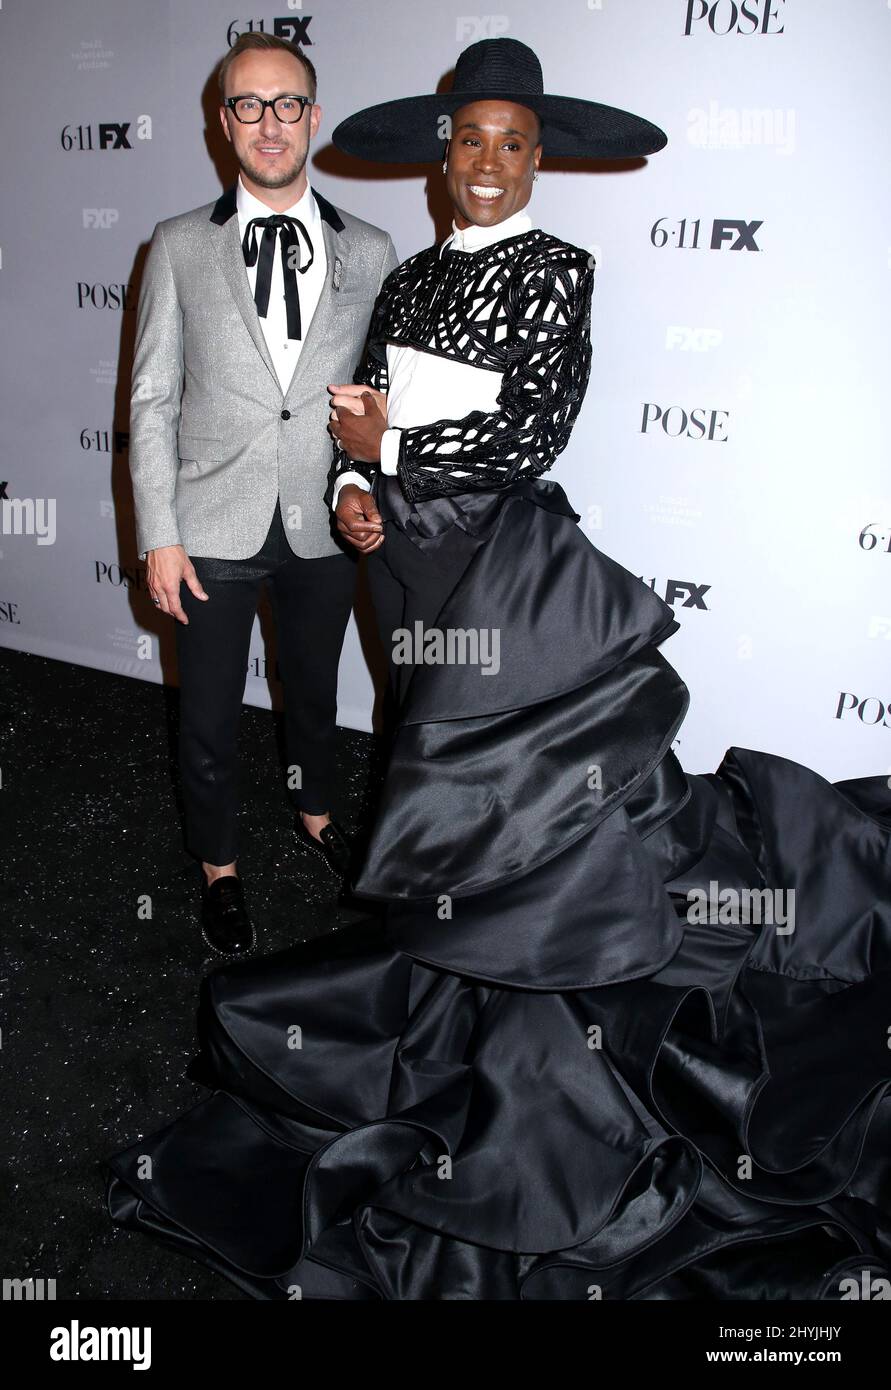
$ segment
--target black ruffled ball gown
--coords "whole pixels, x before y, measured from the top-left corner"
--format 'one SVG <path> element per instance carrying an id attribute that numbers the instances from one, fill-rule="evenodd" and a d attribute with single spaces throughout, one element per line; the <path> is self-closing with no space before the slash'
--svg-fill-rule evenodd
<path id="1" fill-rule="evenodd" d="M 785 758 L 733 746 L 714 774 L 686 775 L 670 748 L 688 707 L 688 690 L 658 648 L 678 627 L 671 609 L 642 582 L 590 544 L 559 485 L 529 478 L 500 491 L 400 506 L 397 489 L 386 490 L 386 523 L 432 546 L 455 524 L 481 542 L 438 618 L 440 628 L 500 628 L 500 678 L 487 680 L 476 665 L 417 666 L 411 678 L 358 894 L 387 901 L 384 924 L 214 971 L 206 981 L 200 1024 L 209 1095 L 166 1128 L 108 1159 L 108 1206 L 113 1219 L 200 1259 L 258 1299 L 514 1300 L 841 1299 L 891 1278 L 891 795 L 884 776 L 834 783 Z M 794 931 L 735 914 L 727 905 L 745 889 L 794 894 Z M 707 919 L 691 910 L 691 889 L 709 896 Z"/>

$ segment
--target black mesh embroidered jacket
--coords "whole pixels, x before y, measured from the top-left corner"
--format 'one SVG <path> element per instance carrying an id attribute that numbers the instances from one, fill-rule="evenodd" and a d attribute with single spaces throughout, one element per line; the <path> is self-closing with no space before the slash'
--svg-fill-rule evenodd
<path id="1" fill-rule="evenodd" d="M 461 419 L 443 418 L 431 424 L 401 429 L 397 474 L 406 499 L 417 501 L 474 490 L 494 490 L 522 476 L 535 476 L 547 471 L 567 444 L 588 383 L 592 353 L 590 327 L 594 266 L 588 252 L 535 229 L 470 252 L 429 247 L 399 265 L 383 283 L 371 320 L 365 356 L 354 380 L 388 391 L 386 345 L 391 341 L 502 373 L 497 412 L 472 411 Z M 352 461 L 336 443 L 326 496 L 330 506 L 338 475 L 354 470 L 370 481 L 378 465 Z"/>

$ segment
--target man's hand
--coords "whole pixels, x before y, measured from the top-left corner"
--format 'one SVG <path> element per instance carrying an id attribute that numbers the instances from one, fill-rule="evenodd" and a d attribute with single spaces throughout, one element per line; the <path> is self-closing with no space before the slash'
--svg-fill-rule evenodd
<path id="1" fill-rule="evenodd" d="M 380 449 L 381 439 L 387 427 L 386 416 L 377 405 L 374 394 L 366 388 L 359 397 L 364 409 L 362 414 L 357 413 L 353 403 L 335 406 L 329 428 L 331 433 L 350 458 L 356 462 L 375 463 L 380 462 Z"/>
<path id="2" fill-rule="evenodd" d="M 340 491 L 335 514 L 338 530 L 361 554 L 367 554 L 377 549 L 384 541 L 383 523 L 371 493 L 353 484 L 345 484 Z"/>
<path id="3" fill-rule="evenodd" d="M 202 587 L 192 563 L 182 545 L 173 545 L 150 550 L 147 554 L 147 580 L 150 593 L 162 613 L 173 616 L 184 625 L 188 625 L 188 620 L 180 601 L 180 583 L 184 580 L 192 594 L 198 599 L 205 600 L 209 597 Z"/>
<path id="4" fill-rule="evenodd" d="M 335 422 L 336 418 L 335 410 L 339 407 L 353 410 L 355 414 L 363 415 L 365 408 L 362 397 L 371 396 L 375 405 L 386 421 L 387 414 L 387 394 L 366 385 L 349 383 L 337 385 L 328 385 L 327 389 L 332 397 L 331 403 L 332 410 L 330 420 Z"/>

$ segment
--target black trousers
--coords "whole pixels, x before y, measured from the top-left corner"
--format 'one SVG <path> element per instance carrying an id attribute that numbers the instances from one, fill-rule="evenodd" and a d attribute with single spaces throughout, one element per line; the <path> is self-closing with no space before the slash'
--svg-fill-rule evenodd
<path id="1" fill-rule="evenodd" d="M 183 582 L 180 599 L 190 623 L 175 623 L 181 695 L 180 759 L 188 850 L 204 862 L 220 865 L 235 861 L 238 851 L 237 737 L 250 651 L 250 638 L 262 584 L 270 585 L 277 632 L 278 659 L 284 694 L 287 764 L 300 769 L 300 787 L 291 791 L 295 807 L 316 815 L 332 809 L 338 663 L 355 590 L 357 564 L 350 554 L 303 560 L 290 549 L 278 505 L 266 540 L 256 556 L 238 561 L 190 556 L 209 599 L 198 600 Z"/>
<path id="2" fill-rule="evenodd" d="M 457 584 L 481 541 L 454 526 L 439 537 L 436 546 L 422 550 L 412 543 L 395 524 L 385 526 L 386 540 L 368 558 L 369 583 L 381 642 L 388 656 L 391 686 L 397 708 L 403 699 L 414 668 L 409 665 L 393 663 L 394 633 L 399 627 L 414 632 L 413 623 L 419 620 L 427 627 L 433 626 L 444 604 Z"/>

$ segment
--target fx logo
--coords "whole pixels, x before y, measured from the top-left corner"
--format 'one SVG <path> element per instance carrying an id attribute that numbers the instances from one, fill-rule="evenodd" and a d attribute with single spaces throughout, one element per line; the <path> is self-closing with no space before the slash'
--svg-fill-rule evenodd
<path id="1" fill-rule="evenodd" d="M 130 121 L 122 124 L 112 123 L 98 123 L 100 149 L 132 149 L 127 137 L 127 132 L 130 127 Z"/>
<path id="2" fill-rule="evenodd" d="M 708 584 L 698 584 L 688 581 L 678 581 L 671 579 L 666 581 L 664 599 L 671 607 L 683 599 L 679 606 L 696 608 L 704 611 L 709 611 L 704 596 L 712 586 Z M 656 579 L 645 581 L 656 592 Z"/>
<path id="3" fill-rule="evenodd" d="M 272 21 L 274 35 L 278 38 L 305 46 L 313 46 L 307 30 L 313 16 L 307 15 L 300 17 L 290 15 L 286 17 L 276 17 Z M 230 49 L 243 32 L 266 32 L 266 19 L 261 19 L 233 20 L 227 29 L 227 41 Z M 289 8 L 300 8 L 302 0 L 295 4 L 293 0 L 288 0 Z M 243 30 L 239 27 L 243 24 L 248 26 Z"/>
<path id="4" fill-rule="evenodd" d="M 722 249 L 723 243 L 736 233 L 736 237 L 729 249 L 733 251 L 747 250 L 760 251 L 760 247 L 756 244 L 754 234 L 763 224 L 763 220 L 757 220 L 749 222 L 738 220 L 727 220 L 715 219 L 713 223 L 710 249 Z"/>
<path id="5" fill-rule="evenodd" d="M 678 349 L 683 351 L 706 352 L 721 344 L 723 337 L 723 331 L 713 328 L 679 326 L 669 326 L 666 331 L 666 350 Z"/>
<path id="6" fill-rule="evenodd" d="M 83 227 L 88 228 L 93 227 L 103 229 L 110 229 L 119 219 L 119 211 L 115 208 L 83 208 Z"/>
<path id="7" fill-rule="evenodd" d="M 276 18 L 274 22 L 274 31 L 276 36 L 297 44 L 301 44 L 305 46 L 312 46 L 312 41 L 309 37 L 307 32 L 312 16 L 307 15 L 301 18 L 294 17 Z"/>
<path id="8" fill-rule="evenodd" d="M 509 27 L 509 17 L 503 13 L 499 15 L 464 16 L 458 15 L 456 21 L 456 39 L 460 41 L 467 38 L 473 41 L 498 37 L 506 32 Z"/>

